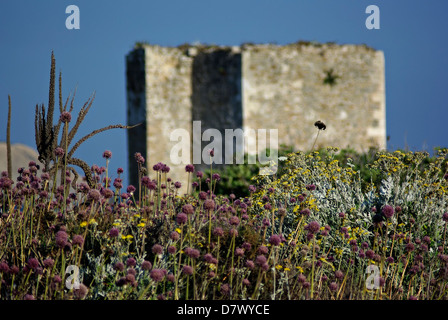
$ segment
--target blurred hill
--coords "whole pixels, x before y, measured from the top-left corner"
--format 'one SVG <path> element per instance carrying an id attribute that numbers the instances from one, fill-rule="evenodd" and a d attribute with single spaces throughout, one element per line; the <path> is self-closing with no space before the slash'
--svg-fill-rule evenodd
<path id="1" fill-rule="evenodd" d="M 22 167 L 27 168 L 30 161 L 34 161 L 38 164 L 41 164 L 38 160 L 38 154 L 36 150 L 30 147 L 23 144 L 11 144 L 12 173 L 13 175 L 12 179 L 16 180 L 18 173 L 18 169 Z M 7 146 L 5 142 L 0 142 L 0 172 L 7 171 Z"/>

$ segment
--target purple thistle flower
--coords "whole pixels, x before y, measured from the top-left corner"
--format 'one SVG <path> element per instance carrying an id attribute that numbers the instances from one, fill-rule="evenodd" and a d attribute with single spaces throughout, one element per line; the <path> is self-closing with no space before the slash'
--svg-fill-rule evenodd
<path id="1" fill-rule="evenodd" d="M 186 255 L 190 257 L 191 258 L 197 258 L 201 255 L 200 254 L 199 250 L 193 248 L 187 247 L 184 251 Z"/>
<path id="2" fill-rule="evenodd" d="M 167 281 L 172 282 L 176 281 L 175 280 L 175 278 L 174 274 L 170 273 L 166 276 Z"/>
<path id="3" fill-rule="evenodd" d="M 126 265 L 129 267 L 135 267 L 136 265 L 136 260 L 133 258 L 131 257 L 126 260 Z"/>
<path id="4" fill-rule="evenodd" d="M 71 121 L 71 116 L 70 112 L 64 111 L 63 111 L 60 116 L 60 121 L 66 123 L 67 123 Z"/>
<path id="5" fill-rule="evenodd" d="M 142 154 L 138 152 L 134 154 L 134 158 L 138 164 L 144 164 L 145 160 L 145 158 L 141 155 Z"/>
<path id="6" fill-rule="evenodd" d="M 361 258 L 365 258 L 366 255 L 365 254 L 363 250 L 361 250 L 363 249 L 359 250 L 359 252 L 358 256 Z"/>
<path id="7" fill-rule="evenodd" d="M 103 158 L 108 159 L 110 159 L 112 156 L 112 152 L 108 150 L 107 150 L 103 152 Z"/>
<path id="8" fill-rule="evenodd" d="M 81 283 L 78 289 L 75 289 L 73 292 L 76 299 L 80 300 L 84 299 L 87 296 L 88 292 L 88 287 Z"/>
<path id="9" fill-rule="evenodd" d="M 255 266 L 254 262 L 251 260 L 247 260 L 245 264 L 245 266 L 249 269 L 253 269 Z"/>
<path id="10" fill-rule="evenodd" d="M 250 193 L 252 193 L 256 192 L 256 187 L 252 185 L 251 184 L 248 188 Z"/>
<path id="11" fill-rule="evenodd" d="M 337 270 L 335 273 L 335 275 L 336 279 L 340 279 L 339 280 L 343 278 L 344 276 L 343 272 L 341 270 Z"/>
<path id="12" fill-rule="evenodd" d="M 87 198 L 92 201 L 99 201 L 101 195 L 99 191 L 95 189 L 90 189 L 88 193 Z"/>
<path id="13" fill-rule="evenodd" d="M 217 227 L 213 230 L 213 234 L 216 236 L 221 237 L 224 235 L 224 232 L 222 228 L 218 227 Z"/>
<path id="14" fill-rule="evenodd" d="M 182 207 L 182 212 L 188 215 L 189 215 L 193 214 L 195 210 L 193 206 L 191 204 L 187 204 Z"/>
<path id="15" fill-rule="evenodd" d="M 168 246 L 167 250 L 169 254 L 173 254 L 176 253 L 176 247 L 171 245 L 169 246 Z"/>
<path id="16" fill-rule="evenodd" d="M 317 187 L 313 184 L 308 184 L 310 185 L 306 185 L 306 189 L 309 191 L 314 191 L 316 188 Z"/>
<path id="17" fill-rule="evenodd" d="M 305 230 L 309 231 L 310 233 L 314 234 L 318 232 L 320 228 L 320 224 L 316 221 L 311 221 L 306 227 L 305 225 Z"/>
<path id="18" fill-rule="evenodd" d="M 119 230 L 116 228 L 111 228 L 109 231 L 109 236 L 112 237 L 117 237 L 119 234 Z"/>
<path id="19" fill-rule="evenodd" d="M 177 181 L 174 183 L 175 188 L 180 189 L 182 185 L 181 186 L 181 182 Z"/>
<path id="20" fill-rule="evenodd" d="M 83 245 L 84 241 L 84 239 L 82 235 L 75 235 L 74 237 L 73 235 L 72 243 L 73 245 L 77 245 L 81 247 Z"/>
<path id="21" fill-rule="evenodd" d="M 9 268 L 8 264 L 6 262 L 2 261 L 0 264 L 0 273 L 5 273 L 9 272 L 10 269 Z"/>
<path id="22" fill-rule="evenodd" d="M 235 256 L 240 257 L 244 256 L 244 249 L 240 248 L 236 248 L 235 251 Z"/>
<path id="23" fill-rule="evenodd" d="M 374 251 L 369 249 L 369 250 L 366 251 L 365 254 L 367 258 L 372 259 L 373 259 L 375 255 Z"/>
<path id="24" fill-rule="evenodd" d="M 203 191 L 201 191 L 198 196 L 200 200 L 206 200 L 207 198 L 207 193 Z"/>
<path id="25" fill-rule="evenodd" d="M 161 269 L 153 269 L 150 273 L 150 278 L 156 282 L 158 282 L 162 281 L 165 275 L 165 272 Z"/>
<path id="26" fill-rule="evenodd" d="M 215 202 L 213 200 L 209 199 L 207 199 L 206 201 L 205 199 L 204 205 L 204 209 L 207 210 L 214 210 L 215 206 Z"/>
<path id="27" fill-rule="evenodd" d="M 174 231 L 172 231 L 169 236 L 171 240 L 175 241 L 179 239 L 180 236 L 178 232 Z"/>
<path id="28" fill-rule="evenodd" d="M 243 249 L 247 251 L 250 251 L 252 246 L 251 243 L 247 242 L 244 242 L 242 245 Z"/>
<path id="29" fill-rule="evenodd" d="M 239 225 L 240 222 L 238 217 L 237 216 L 233 216 L 231 217 L 230 217 L 229 221 L 230 225 L 236 226 Z"/>
<path id="30" fill-rule="evenodd" d="M 124 265 L 122 262 L 118 262 L 114 264 L 114 270 L 119 271 L 124 271 L 125 266 Z"/>
<path id="31" fill-rule="evenodd" d="M 260 266 L 264 265 L 267 261 L 266 257 L 263 255 L 258 255 L 256 258 L 255 263 Z"/>
<path id="32" fill-rule="evenodd" d="M 338 286 L 336 282 L 331 282 L 329 285 L 329 287 L 330 291 L 334 291 L 333 292 L 337 291 L 338 287 Z"/>
<path id="33" fill-rule="evenodd" d="M 262 245 L 258 248 L 258 253 L 263 254 L 267 254 L 269 250 L 266 246 Z"/>
<path id="34" fill-rule="evenodd" d="M 270 220 L 266 218 L 265 217 L 262 221 L 262 225 L 263 227 L 267 227 L 270 226 Z"/>
<path id="35" fill-rule="evenodd" d="M 113 184 L 113 186 L 117 189 L 121 189 L 123 187 L 122 183 L 122 179 L 120 178 L 115 178 Z"/>
<path id="36" fill-rule="evenodd" d="M 227 284 L 222 284 L 220 290 L 220 292 L 224 295 L 228 295 L 230 293 L 230 289 L 229 284 L 225 283 Z"/>
<path id="37" fill-rule="evenodd" d="M 135 281 L 135 276 L 132 274 L 127 274 L 125 277 L 127 283 L 133 284 Z"/>
<path id="38" fill-rule="evenodd" d="M 39 267 L 39 263 L 37 259 L 35 258 L 30 258 L 29 260 L 28 258 L 27 265 L 29 269 L 31 269 L 35 270 Z"/>
<path id="39" fill-rule="evenodd" d="M 141 266 L 142 270 L 149 271 L 152 267 L 152 266 L 151 262 L 145 260 L 145 261 L 142 262 Z"/>
<path id="40" fill-rule="evenodd" d="M 214 257 L 213 258 L 212 254 L 208 253 L 204 255 L 204 260 L 209 263 L 210 263 L 212 262 Z"/>
<path id="41" fill-rule="evenodd" d="M 176 222 L 180 225 L 185 224 L 187 221 L 187 215 L 184 213 L 179 213 L 176 218 Z"/>
<path id="42" fill-rule="evenodd" d="M 65 247 L 68 241 L 68 236 L 66 232 L 62 230 L 61 230 L 56 233 L 55 240 L 56 245 L 61 248 Z"/>
<path id="43" fill-rule="evenodd" d="M 448 212 L 445 212 L 442 216 L 442 220 L 447 223 L 448 223 Z"/>
<path id="44" fill-rule="evenodd" d="M 412 252 L 415 248 L 414 244 L 410 242 L 406 244 L 405 249 L 407 252 Z"/>
<path id="45" fill-rule="evenodd" d="M 60 157 L 64 156 L 65 152 L 64 149 L 63 149 L 59 147 L 57 147 L 54 151 L 54 153 L 56 157 Z"/>
<path id="46" fill-rule="evenodd" d="M 137 272 L 133 267 L 131 267 L 127 270 L 127 274 L 131 274 L 135 276 Z"/>
<path id="47" fill-rule="evenodd" d="M 157 244 L 155 244 L 152 248 L 152 252 L 155 254 L 162 254 L 163 252 L 163 247 L 161 245 Z"/>
<path id="48" fill-rule="evenodd" d="M 234 228 L 233 228 L 229 230 L 229 235 L 234 236 L 232 237 L 237 237 L 238 235 L 238 230 Z"/>
<path id="49" fill-rule="evenodd" d="M 281 238 L 279 235 L 272 235 L 269 240 L 269 243 L 275 246 L 281 245 L 280 244 L 282 239 Z"/>
<path id="50" fill-rule="evenodd" d="M 193 269 L 192 267 L 188 265 L 184 265 L 182 269 L 182 273 L 183 273 L 187 275 L 192 275 L 193 273 Z"/>
<path id="51" fill-rule="evenodd" d="M 382 210 L 383 215 L 387 218 L 391 218 L 392 217 L 394 213 L 394 209 L 393 207 L 389 205 L 385 205 Z"/>
<path id="52" fill-rule="evenodd" d="M 192 173 L 193 171 L 194 173 L 195 168 L 194 165 L 190 164 L 188 164 L 188 166 L 187 164 L 185 168 L 186 172 Z"/>
<path id="53" fill-rule="evenodd" d="M 300 211 L 301 216 L 302 215 L 306 216 L 310 216 L 311 212 L 308 208 L 306 208 Z"/>
<path id="54" fill-rule="evenodd" d="M 136 189 L 133 185 L 129 185 L 127 188 L 127 193 L 131 194 L 135 192 Z"/>
<path id="55" fill-rule="evenodd" d="M 103 198 L 109 199 L 113 197 L 114 196 L 114 192 L 111 190 L 107 188 L 108 189 L 104 188 L 101 190 L 101 194 L 105 197 Z"/>
<path id="56" fill-rule="evenodd" d="M 165 173 L 168 173 L 170 171 L 170 167 L 168 165 L 164 164 L 162 164 L 162 166 L 161 171 Z"/>
<path id="57" fill-rule="evenodd" d="M 19 269 L 16 265 L 14 265 L 10 267 L 9 273 L 14 275 L 18 274 L 20 270 Z"/>

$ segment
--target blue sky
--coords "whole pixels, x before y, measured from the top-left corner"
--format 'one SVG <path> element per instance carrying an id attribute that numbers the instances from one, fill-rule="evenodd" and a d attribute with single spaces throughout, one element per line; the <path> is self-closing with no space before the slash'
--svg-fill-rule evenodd
<path id="1" fill-rule="evenodd" d="M 411 151 L 424 150 L 430 151 L 437 146 L 447 147 L 448 85 L 448 0 L 402 0 L 228 0 L 224 1 L 196 0 L 61 1 L 1 1 L 0 9 L 0 141 L 6 140 L 6 121 L 8 93 L 12 100 L 12 142 L 34 146 L 34 108 L 37 103 L 48 103 L 48 87 L 51 50 L 55 52 L 57 72 L 62 71 L 64 98 L 77 87 L 74 116 L 94 90 L 97 97 L 77 136 L 78 139 L 93 130 L 111 124 L 126 123 L 125 57 L 137 40 L 167 46 L 198 42 L 210 44 L 237 45 L 247 42 L 285 44 L 301 40 L 358 44 L 365 44 L 385 52 L 386 68 L 386 115 L 387 133 L 390 137 L 389 150 L 408 147 Z M 90 164 L 105 165 L 101 155 L 104 150 L 112 150 L 111 169 L 127 168 L 126 143 L 126 131 L 117 129 L 96 136 L 83 144 L 74 155 Z M 365 27 L 366 7 L 373 4 L 380 8 L 380 30 L 369 30 Z M 80 30 L 68 30 L 65 25 L 67 5 L 76 4 L 80 11 Z"/>

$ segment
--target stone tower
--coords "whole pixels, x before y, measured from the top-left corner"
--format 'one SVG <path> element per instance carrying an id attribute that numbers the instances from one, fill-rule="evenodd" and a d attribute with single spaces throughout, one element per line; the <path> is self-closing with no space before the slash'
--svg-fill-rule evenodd
<path id="1" fill-rule="evenodd" d="M 225 129 L 278 129 L 278 145 L 283 144 L 302 150 L 310 149 L 317 133 L 313 125 L 316 120 L 322 120 L 328 127 L 320 136 L 316 147 L 331 146 L 342 148 L 350 147 L 361 152 L 371 147 L 386 148 L 385 98 L 385 65 L 383 52 L 375 50 L 364 45 L 345 45 L 300 42 L 283 46 L 270 44 L 246 44 L 234 47 L 222 46 L 184 45 L 177 47 L 163 47 L 155 45 L 140 45 L 126 56 L 127 80 L 127 105 L 128 125 L 143 123 L 138 127 L 128 131 L 128 145 L 130 184 L 137 184 L 137 170 L 134 154 L 138 151 L 145 156 L 149 170 L 157 161 L 170 165 L 170 175 L 174 181 L 186 182 L 185 163 L 177 164 L 170 163 L 170 153 L 177 141 L 170 141 L 171 132 L 181 128 L 190 134 L 191 140 L 186 144 L 190 151 L 197 147 L 202 151 L 209 142 L 201 141 L 200 134 L 210 128 L 216 129 L 224 135 Z M 194 152 L 182 155 L 187 163 L 193 163 Z M 194 126 L 195 121 L 200 121 L 200 129 Z M 194 165 L 203 170 L 204 165 Z"/>

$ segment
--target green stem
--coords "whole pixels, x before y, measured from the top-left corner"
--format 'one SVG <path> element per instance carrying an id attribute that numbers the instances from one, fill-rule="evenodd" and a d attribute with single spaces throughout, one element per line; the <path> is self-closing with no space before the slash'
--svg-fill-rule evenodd
<path id="1" fill-rule="evenodd" d="M 312 264 L 311 281 L 311 299 L 313 299 L 314 295 L 314 277 L 315 261 L 315 237 L 313 237 L 313 249 Z"/>

